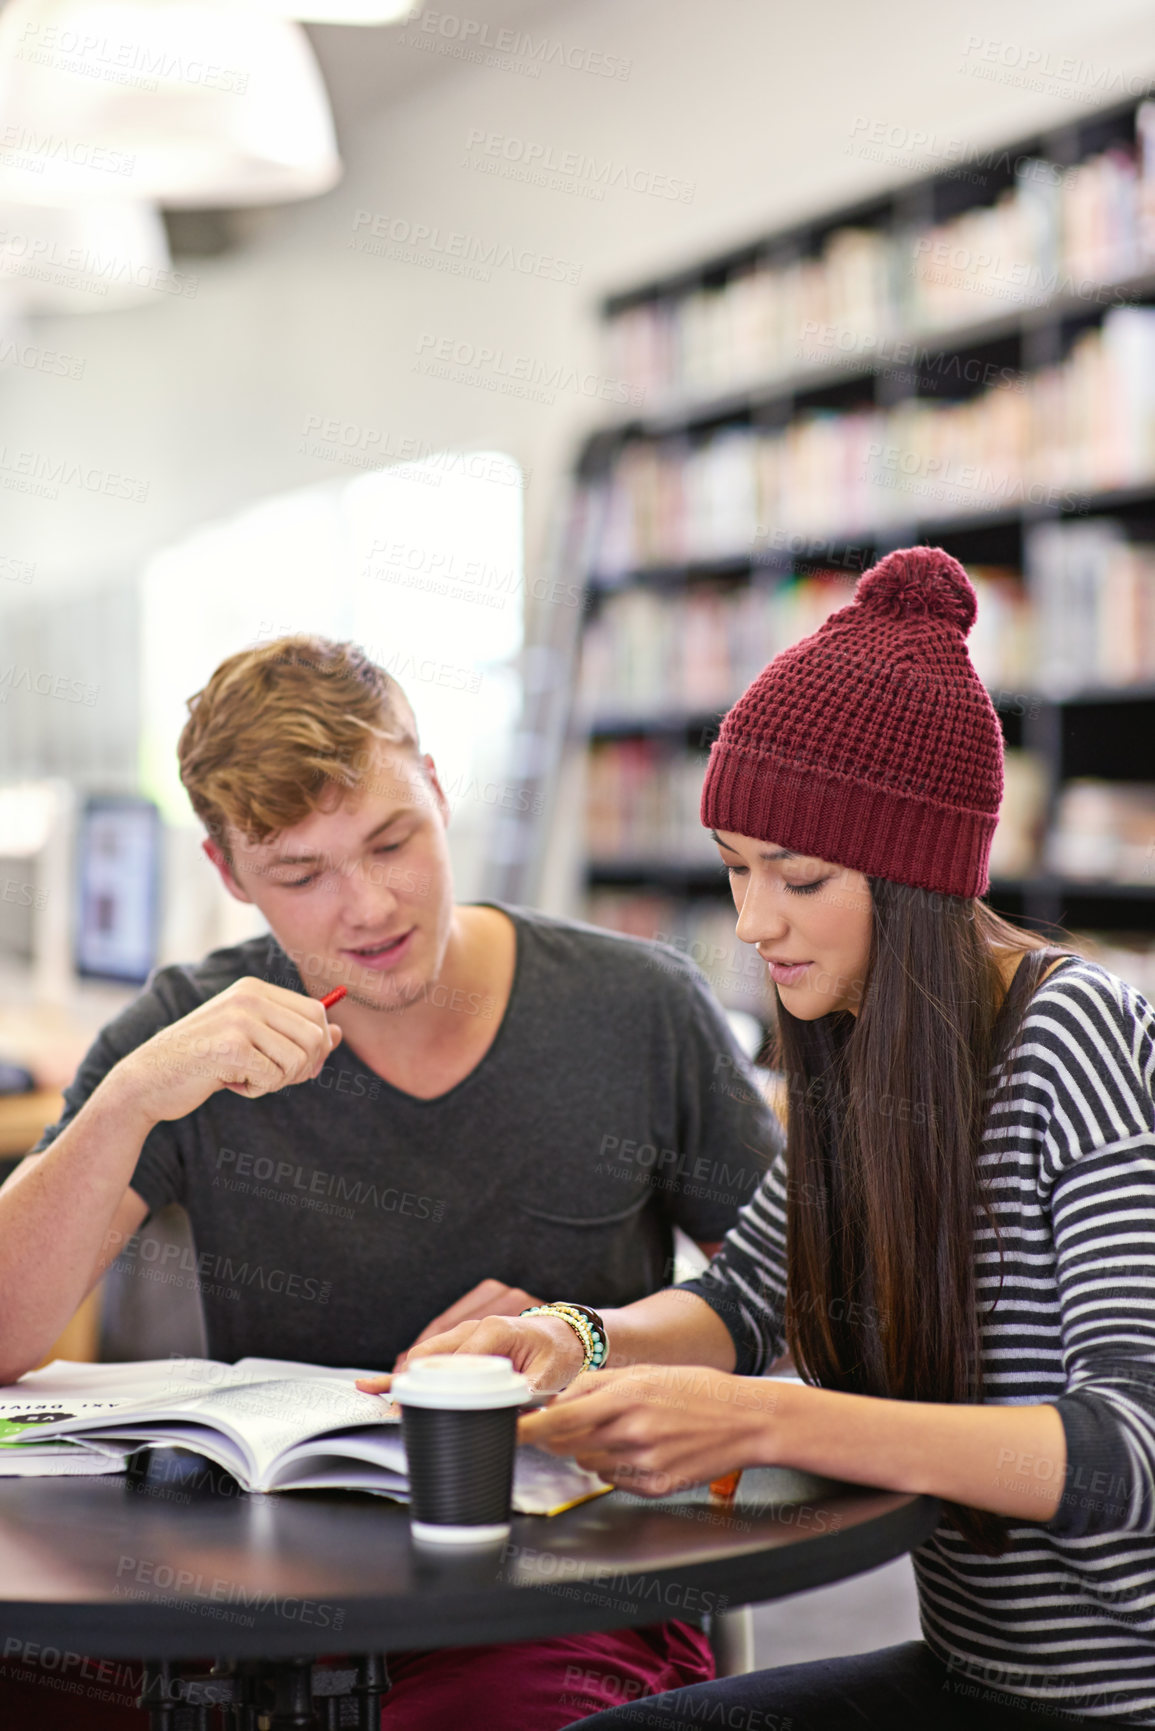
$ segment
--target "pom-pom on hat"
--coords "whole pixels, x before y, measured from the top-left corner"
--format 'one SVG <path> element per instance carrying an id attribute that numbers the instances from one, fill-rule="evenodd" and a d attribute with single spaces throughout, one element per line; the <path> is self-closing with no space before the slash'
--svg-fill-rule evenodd
<path id="1" fill-rule="evenodd" d="M 972 897 L 987 890 L 989 852 L 1003 790 L 1003 744 L 997 714 L 967 654 L 965 639 L 977 615 L 976 593 L 961 565 L 941 548 L 917 547 L 893 551 L 860 577 L 851 602 L 833 613 L 816 632 L 775 657 L 728 712 L 711 752 L 702 793 L 701 820 L 709 828 L 760 839 L 865 873 L 944 894 Z"/>

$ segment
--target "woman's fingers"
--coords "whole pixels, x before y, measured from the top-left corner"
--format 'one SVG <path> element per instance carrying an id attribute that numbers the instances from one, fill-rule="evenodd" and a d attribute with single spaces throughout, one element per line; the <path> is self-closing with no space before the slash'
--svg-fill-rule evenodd
<path id="1" fill-rule="evenodd" d="M 560 1454 L 574 1454 L 576 1445 L 595 1442 L 636 1407 L 636 1398 L 619 1391 L 610 1389 L 571 1400 L 563 1392 L 549 1407 L 524 1419 L 525 1439 L 535 1445 Z"/>
<path id="2" fill-rule="evenodd" d="M 393 1378 L 391 1374 L 384 1374 L 379 1376 L 356 1379 L 355 1386 L 360 1390 L 367 1393 L 376 1394 L 386 1393 L 390 1390 Z"/>
<path id="3" fill-rule="evenodd" d="M 667 1494 L 671 1487 L 668 1475 L 624 1458 L 619 1455 L 599 1451 L 591 1454 L 584 1453 L 574 1458 L 580 1467 L 597 1475 L 607 1482 L 632 1490 L 637 1489 L 640 1494 Z"/>
<path id="4" fill-rule="evenodd" d="M 565 1383 L 579 1367 L 583 1354 L 581 1344 L 568 1325 L 548 1318 L 520 1318 L 495 1315 L 476 1321 L 469 1321 L 410 1348 L 409 1357 L 413 1359 L 441 1353 L 462 1351 L 508 1357 L 516 1370 L 526 1375 L 533 1389 L 551 1392 Z"/>

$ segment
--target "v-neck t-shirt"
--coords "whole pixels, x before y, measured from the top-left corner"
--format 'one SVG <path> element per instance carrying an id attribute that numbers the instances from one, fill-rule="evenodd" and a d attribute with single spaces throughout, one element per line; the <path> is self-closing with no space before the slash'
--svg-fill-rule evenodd
<path id="1" fill-rule="evenodd" d="M 222 1088 L 186 1117 L 153 1127 L 130 1182 L 152 1212 L 174 1201 L 188 1210 L 194 1251 L 135 1238 L 122 1254 L 122 1267 L 148 1280 L 194 1286 L 200 1292 L 209 1354 L 225 1361 L 251 1355 L 387 1367 L 431 1320 L 482 1280 L 491 1277 L 539 1296 L 618 1307 L 670 1283 L 674 1225 L 703 1242 L 722 1238 L 781 1146 L 781 1134 L 716 999 L 695 965 L 672 948 L 494 902 L 515 925 L 516 961 L 509 999 L 493 1040 L 472 1072 L 435 1099 L 417 1098 L 386 1082 L 344 1041 L 315 1079 L 251 1101 Z M 47 1147 L 120 1058 L 245 975 L 304 991 L 297 969 L 271 934 L 214 952 L 198 964 L 160 968 L 137 999 L 102 1030 L 65 1095 L 66 1111 L 38 1146 Z M 485 1014 L 485 999 L 462 1012 Z"/>

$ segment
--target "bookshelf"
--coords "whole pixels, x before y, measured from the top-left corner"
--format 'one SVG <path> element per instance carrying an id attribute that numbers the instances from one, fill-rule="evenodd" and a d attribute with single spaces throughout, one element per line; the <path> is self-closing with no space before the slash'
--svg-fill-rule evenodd
<path id="1" fill-rule="evenodd" d="M 583 913 L 595 922 L 672 942 L 701 963 L 725 1003 L 770 1018 L 771 994 L 734 937 L 727 883 L 696 816 L 702 774 L 721 716 L 765 662 L 849 599 L 858 574 L 895 545 L 941 543 L 965 565 L 979 592 L 979 619 L 967 642 L 1001 720 L 1007 752 L 1007 792 L 992 858 L 991 905 L 1028 926 L 1064 925 L 1115 971 L 1155 995 L 1155 100 L 1130 101 L 972 157 L 941 173 L 771 233 L 608 297 L 602 308 L 609 372 L 627 385 L 632 408 L 587 439 L 576 466 L 586 610 L 569 734 L 584 768 Z"/>

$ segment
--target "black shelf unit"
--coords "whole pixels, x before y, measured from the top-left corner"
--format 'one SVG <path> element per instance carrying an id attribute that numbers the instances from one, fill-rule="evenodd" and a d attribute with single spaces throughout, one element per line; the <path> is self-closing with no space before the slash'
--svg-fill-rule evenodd
<path id="1" fill-rule="evenodd" d="M 1000 192 L 1012 186 L 1020 162 L 1040 157 L 1060 167 L 1069 167 L 1115 143 L 1133 139 L 1135 115 L 1144 92 L 1068 121 L 1030 131 L 986 150 L 981 156 L 852 201 L 847 201 L 654 276 L 603 297 L 600 310 L 605 319 L 640 303 L 682 296 L 705 284 L 718 283 L 759 262 L 803 256 L 835 230 L 848 226 L 924 225 L 994 201 Z"/>
<path id="2" fill-rule="evenodd" d="M 1059 295 L 1020 311 L 954 326 L 938 326 L 902 337 L 900 347 L 914 352 L 897 363 L 892 354 L 865 355 L 840 367 L 814 366 L 760 380 L 746 387 L 695 400 L 673 401 L 649 414 L 623 418 L 613 429 L 620 438 L 655 438 L 743 420 L 756 421 L 760 411 L 824 396 L 850 385 L 889 376 L 899 367 L 917 377 L 921 366 L 933 377 L 934 363 L 950 356 L 980 355 L 1004 343 L 1046 354 L 1056 328 L 1076 322 L 1090 322 L 1111 305 L 1138 304 L 1155 299 L 1155 272 L 1145 271 L 1111 284 L 1111 300 L 1090 302 L 1077 294 Z"/>
<path id="3" fill-rule="evenodd" d="M 1054 506 L 1030 505 L 964 514 L 912 516 L 900 525 L 888 525 L 885 531 L 853 537 L 836 535 L 828 539 L 792 534 L 783 546 L 755 546 L 748 551 L 680 563 L 643 566 L 608 578 L 593 570 L 586 575 L 591 605 L 599 598 L 639 584 L 674 590 L 710 578 L 741 578 L 757 573 L 792 572 L 808 566 L 845 569 L 850 573 L 863 569 L 893 546 L 911 544 L 972 543 L 986 537 L 1016 535 L 1041 522 L 1092 516 L 1107 516 L 1148 523 L 1155 534 L 1155 478 L 1150 484 L 1092 492 L 1079 496 L 1076 503 L 1056 502 Z M 974 562 L 987 562 L 981 554 L 971 552 Z"/>
<path id="4" fill-rule="evenodd" d="M 880 349 L 828 366 L 807 365 L 691 399 L 667 400 L 606 423 L 587 439 L 575 464 L 578 481 L 595 489 L 629 444 L 690 440 L 730 426 L 774 431 L 815 406 L 888 408 L 914 396 L 956 401 L 976 393 L 963 389 L 940 391 L 933 377 L 948 357 L 976 357 L 1029 374 L 1064 357 L 1073 334 L 1099 321 L 1112 305 L 1155 304 L 1155 266 L 1088 292 L 1068 292 L 954 325 L 905 331 Z M 609 575 L 595 568 L 585 572 L 587 626 L 607 597 L 641 585 L 672 596 L 700 584 L 772 583 L 812 570 L 842 570 L 851 579 L 892 547 L 920 542 L 943 545 L 964 563 L 1023 567 L 1024 536 L 1037 523 L 1092 516 L 1120 519 L 1138 540 L 1155 541 L 1155 474 L 1144 484 L 969 512 L 919 512 L 854 535 L 832 526 L 829 537 L 774 531 L 748 548 L 701 559 L 645 566 Z M 606 320 L 638 304 L 669 301 L 724 282 L 752 266 L 814 256 L 825 238 L 844 226 L 866 226 L 894 236 L 991 203 L 1015 180 L 1016 164 L 1034 157 L 1068 168 L 1115 143 L 1133 144 L 1139 99 L 1132 99 L 990 150 L 964 174 L 950 169 L 886 193 L 831 209 L 607 297 L 601 307 Z M 1033 748 L 1048 765 L 1048 825 L 1062 782 L 1074 776 L 1098 775 L 1113 780 L 1155 781 L 1155 683 L 1053 694 L 991 691 L 1008 746 Z M 1155 933 L 1155 875 L 1150 885 L 1082 882 L 1041 872 L 1025 878 L 991 880 L 991 905 L 1025 925 Z M 727 896 L 727 877 L 715 866 L 664 859 L 589 859 L 583 873 L 588 888 L 650 889 L 690 899 Z M 604 713 L 584 718 L 573 731 L 585 745 L 637 737 L 662 741 L 705 757 L 722 712 L 686 712 L 672 702 L 658 714 Z"/>

